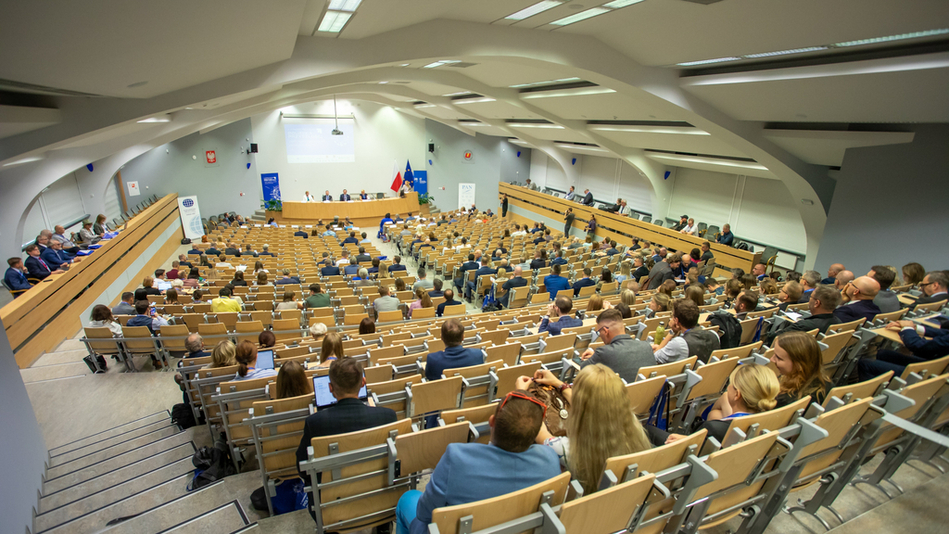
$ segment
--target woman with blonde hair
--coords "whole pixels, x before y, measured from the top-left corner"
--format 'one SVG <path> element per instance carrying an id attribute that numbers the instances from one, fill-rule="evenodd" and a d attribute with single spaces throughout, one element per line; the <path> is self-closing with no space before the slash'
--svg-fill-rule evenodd
<path id="1" fill-rule="evenodd" d="M 722 443 L 732 419 L 771 410 L 778 406 L 777 397 L 781 391 L 778 378 L 770 368 L 758 364 L 751 363 L 740 365 L 732 372 L 725 392 L 716 402 L 709 413 L 706 421 L 699 428 L 708 430 L 707 439 L 712 436 Z M 649 428 L 653 443 L 656 443 L 663 433 L 661 430 Z M 664 443 L 670 443 L 686 437 L 679 434 L 669 434 Z"/>
<path id="2" fill-rule="evenodd" d="M 777 283 L 773 279 L 769 278 L 764 278 L 759 283 L 759 290 L 762 295 L 776 295 L 778 292 Z"/>
<path id="3" fill-rule="evenodd" d="M 561 389 L 566 400 L 570 402 L 570 414 L 566 422 L 567 437 L 553 437 L 544 424 L 542 426 L 535 442 L 552 447 L 560 458 L 562 466 L 571 472 L 572 477 L 580 483 L 586 495 L 596 492 L 608 458 L 641 452 L 652 447 L 643 428 L 629 407 L 629 399 L 623 382 L 615 372 L 603 364 L 594 364 L 581 369 L 572 386 L 567 386 L 548 370 L 537 370 L 532 380 L 536 383 Z M 526 389 L 532 378 L 520 377 L 517 382 L 518 389 Z"/>
<path id="4" fill-rule="evenodd" d="M 620 263 L 620 273 L 614 276 L 615 281 L 619 283 L 620 288 L 626 280 L 630 278 L 631 274 L 631 268 L 632 264 L 628 261 L 624 261 Z"/>
<path id="5" fill-rule="evenodd" d="M 780 393 L 777 397 L 777 405 L 781 407 L 796 401 L 806 396 L 810 396 L 813 402 L 822 403 L 831 384 L 823 368 L 821 349 L 816 339 L 805 332 L 794 331 L 778 334 L 773 344 L 774 353 L 770 359 L 777 369 L 780 385 Z"/>
<path id="6" fill-rule="evenodd" d="M 705 288 L 700 284 L 696 283 L 688 286 L 684 292 L 684 298 L 691 300 L 698 306 L 705 306 Z"/>
<path id="7" fill-rule="evenodd" d="M 235 359 L 236 349 L 234 343 L 229 340 L 223 340 L 216 345 L 212 351 L 211 358 L 211 362 L 206 368 L 214 368 L 227 367 L 236 365 L 236 357 Z"/>
<path id="8" fill-rule="evenodd" d="M 652 297 L 647 306 L 648 313 L 647 314 L 648 317 L 653 317 L 657 313 L 669 311 L 672 300 L 670 296 L 664 293 L 655 293 Z"/>
<path id="9" fill-rule="evenodd" d="M 925 276 L 926 272 L 922 265 L 916 262 L 912 262 L 902 266 L 903 280 L 903 284 L 911 284 L 915 286 L 922 282 Z"/>
<path id="10" fill-rule="evenodd" d="M 415 292 L 417 300 L 411 303 L 408 310 L 408 317 L 411 318 L 413 310 L 421 308 L 430 308 L 434 307 L 432 300 L 427 291 L 424 288 L 420 287 Z"/>
<path id="11" fill-rule="evenodd" d="M 344 350 L 342 346 L 342 337 L 336 332 L 329 332 L 323 338 L 320 354 L 320 362 L 316 367 L 323 368 L 327 368 L 336 360 L 344 357 Z"/>
<path id="12" fill-rule="evenodd" d="M 290 361 L 283 364 L 277 374 L 276 383 L 276 399 L 283 399 L 313 394 L 311 382 L 307 378 L 303 366 L 299 363 L 295 361 Z"/>
<path id="13" fill-rule="evenodd" d="M 620 295 L 620 299 L 621 303 L 625 304 L 628 306 L 634 306 L 636 303 L 636 293 L 626 288 Z"/>
<path id="14" fill-rule="evenodd" d="M 593 294 L 590 298 L 585 309 L 585 311 L 589 312 L 598 311 L 605 309 L 604 302 L 603 298 L 598 294 Z"/>

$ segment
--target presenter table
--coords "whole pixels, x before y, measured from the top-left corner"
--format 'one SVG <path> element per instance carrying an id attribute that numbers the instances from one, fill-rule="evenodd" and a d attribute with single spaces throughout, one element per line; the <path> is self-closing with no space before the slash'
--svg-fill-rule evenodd
<path id="1" fill-rule="evenodd" d="M 405 215 L 409 213 L 418 214 L 419 206 L 417 193 L 409 193 L 403 198 L 389 198 L 363 201 L 357 200 L 346 202 L 335 201 L 329 202 L 283 202 L 283 212 L 274 218 L 281 222 L 290 223 L 314 222 L 321 219 L 328 224 L 336 215 L 343 219 L 348 216 L 356 226 L 377 226 L 382 218 L 388 213 L 394 218 L 399 214 Z"/>

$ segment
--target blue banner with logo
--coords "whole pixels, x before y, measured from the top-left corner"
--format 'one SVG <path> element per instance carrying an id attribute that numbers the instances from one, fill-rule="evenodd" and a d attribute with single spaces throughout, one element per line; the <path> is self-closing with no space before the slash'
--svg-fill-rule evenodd
<path id="1" fill-rule="evenodd" d="M 420 195 L 428 192 L 427 185 L 427 170 L 413 170 L 414 180 L 414 190 Z"/>
<path id="2" fill-rule="evenodd" d="M 264 201 L 280 200 L 281 198 L 279 183 L 278 173 L 263 173 L 261 177 L 263 197 Z"/>

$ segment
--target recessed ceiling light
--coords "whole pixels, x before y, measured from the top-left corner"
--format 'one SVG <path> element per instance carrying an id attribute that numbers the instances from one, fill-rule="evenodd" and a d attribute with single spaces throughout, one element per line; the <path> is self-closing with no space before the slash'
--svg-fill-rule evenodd
<path id="1" fill-rule="evenodd" d="M 464 95 L 471 94 L 471 92 L 469 91 L 460 91 L 458 92 L 441 95 L 444 97 L 448 97 Z"/>
<path id="2" fill-rule="evenodd" d="M 609 152 L 605 149 L 597 146 L 592 146 L 582 145 L 567 143 L 555 143 L 555 146 L 566 149 L 571 150 L 583 150 L 597 152 Z"/>
<path id="3" fill-rule="evenodd" d="M 618 9 L 639 3 L 645 0 L 616 0 L 604 4 L 604 8 L 605 7 L 613 9 Z"/>
<path id="4" fill-rule="evenodd" d="M 29 157 L 25 158 L 15 161 L 3 164 L 3 166 L 11 166 L 28 163 L 42 160 L 45 158 L 42 156 L 36 156 L 34 157 Z"/>
<path id="5" fill-rule="evenodd" d="M 895 35 L 858 40 L 836 43 L 832 46 L 839 47 L 847 47 L 864 45 L 910 39 L 949 34 L 949 29 L 936 29 L 931 30 Z"/>
<path id="6" fill-rule="evenodd" d="M 418 108 L 432 108 L 437 107 L 436 105 L 432 104 L 417 104 L 413 107 Z"/>
<path id="7" fill-rule="evenodd" d="M 544 0 L 510 15 L 504 19 L 518 21 L 523 20 L 540 13 L 559 6 L 564 3 L 563 1 L 551 0 Z"/>
<path id="8" fill-rule="evenodd" d="M 602 131 L 632 133 L 666 134 L 685 135 L 698 135 L 707 136 L 711 133 L 692 127 L 681 127 L 636 125 L 601 125 L 595 124 L 588 126 L 588 129 L 594 131 Z"/>
<path id="9" fill-rule="evenodd" d="M 592 8 L 573 15 L 556 20 L 549 24 L 560 26 L 564 26 L 588 19 L 611 11 L 612 10 L 601 7 L 595 7 L 597 8 Z"/>
<path id="10" fill-rule="evenodd" d="M 544 81 L 528 83 L 511 85 L 510 84 L 509 88 L 518 88 L 531 87 L 545 85 L 549 84 L 566 83 L 576 81 L 580 81 L 581 79 L 577 77 L 571 77 L 569 78 L 565 78 L 553 80 Z"/>
<path id="11" fill-rule="evenodd" d="M 744 168 L 758 170 L 768 170 L 766 167 L 755 162 L 746 162 L 697 156 L 688 156 L 657 154 L 648 154 L 648 158 L 655 159 L 703 164 L 727 167 Z"/>
<path id="12" fill-rule="evenodd" d="M 742 58 L 733 56 L 731 57 L 727 57 L 694 61 L 686 62 L 682 63 L 678 63 L 677 66 L 692 66 L 710 64 L 733 61 L 739 60 Z"/>
<path id="13" fill-rule="evenodd" d="M 827 46 L 818 46 L 814 47 L 808 47 L 771 52 L 743 55 L 744 58 L 758 58 L 771 57 L 818 51 L 829 49 Z"/>
<path id="14" fill-rule="evenodd" d="M 325 14 L 318 29 L 319 32 L 334 33 L 339 33 L 347 23 L 354 13 L 349 12 L 328 10 Z"/>
<path id="15" fill-rule="evenodd" d="M 517 128 L 528 128 L 551 129 L 564 129 L 564 127 L 560 125 L 555 124 L 543 123 L 517 123 L 514 122 L 510 123 L 506 123 L 506 126 Z"/>
<path id="16" fill-rule="evenodd" d="M 356 10 L 360 4 L 362 0 L 331 0 L 328 9 L 331 10 L 343 11 L 352 12 Z"/>
<path id="17" fill-rule="evenodd" d="M 387 84 L 390 82 L 386 81 L 379 81 L 381 82 L 377 82 L 381 85 Z"/>
<path id="18" fill-rule="evenodd" d="M 454 100 L 450 103 L 455 104 L 463 105 L 467 104 L 480 103 L 492 102 L 497 101 L 493 98 L 487 97 L 474 97 L 468 98 Z"/>
<path id="19" fill-rule="evenodd" d="M 559 97 L 578 96 L 615 93 L 615 90 L 605 87 L 579 87 L 581 88 L 566 89 L 551 91 L 525 93 L 521 95 L 521 99 L 535 99 Z"/>
<path id="20" fill-rule="evenodd" d="M 139 123 L 166 123 L 171 122 L 170 117 L 166 116 L 162 117 L 152 117 L 145 119 L 137 121 Z"/>

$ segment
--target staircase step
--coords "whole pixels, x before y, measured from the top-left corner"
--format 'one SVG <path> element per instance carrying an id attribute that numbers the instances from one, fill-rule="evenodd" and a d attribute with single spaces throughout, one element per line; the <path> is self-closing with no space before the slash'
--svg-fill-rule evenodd
<path id="1" fill-rule="evenodd" d="M 159 436 L 158 431 L 169 429 L 173 429 L 177 432 L 177 426 L 171 424 L 170 420 L 163 420 L 151 424 L 144 427 L 93 443 L 72 451 L 67 452 L 50 459 L 50 468 L 57 467 L 72 461 L 92 455 L 131 441 L 148 435 Z M 154 439 L 159 439 L 166 436 L 162 435 Z"/>
<path id="2" fill-rule="evenodd" d="M 137 430 L 143 427 L 162 420 L 166 421 L 170 421 L 170 414 L 166 411 L 161 411 L 141 418 L 131 422 L 120 425 L 51 449 L 49 452 L 51 457 L 54 458 L 67 452 L 119 435 Z"/>
<path id="3" fill-rule="evenodd" d="M 90 465 L 78 470 L 64 474 L 55 478 L 47 477 L 43 485 L 43 496 L 87 481 L 101 475 L 112 472 L 141 460 L 146 459 L 184 444 L 191 444 L 192 452 L 195 450 L 188 432 L 181 432 L 167 437 L 161 440 L 150 443 L 137 449 L 130 450 L 101 462 Z"/>
<path id="4" fill-rule="evenodd" d="M 81 484 L 75 485 L 47 495 L 40 499 L 38 510 L 41 514 L 79 500 L 85 497 L 125 483 L 139 477 L 143 477 L 154 471 L 183 460 L 189 465 L 195 449 L 189 444 L 182 444 L 174 448 L 156 455 L 142 459 L 127 466 L 86 481 Z"/>
<path id="5" fill-rule="evenodd" d="M 157 506 L 140 515 L 106 529 L 102 534 L 153 534 L 165 531 L 181 524 L 184 518 L 194 518 L 236 500 L 225 486 L 230 479 L 225 479 Z M 240 525 L 235 525 L 228 532 L 239 529 Z M 243 525 L 247 525 L 248 521 L 244 521 Z M 246 516 L 241 508 L 241 514 Z"/>
<path id="6" fill-rule="evenodd" d="M 229 534 L 239 531 L 244 531 L 248 524 L 247 519 L 237 500 L 226 504 L 164 531 L 160 534 Z"/>
<path id="7" fill-rule="evenodd" d="M 163 505 L 183 496 L 187 493 L 187 484 L 192 479 L 191 475 L 183 475 L 143 492 L 131 495 L 125 499 L 57 526 L 47 531 L 37 530 L 37 534 L 44 532 L 48 534 L 80 534 L 99 531 L 106 528 L 107 523 L 116 518 L 139 514 Z M 121 525 L 133 522 L 130 519 Z M 144 529 L 137 534 L 143 534 Z M 143 524 L 139 523 L 140 529 Z M 150 531 L 155 532 L 160 529 Z"/>
<path id="8" fill-rule="evenodd" d="M 152 432 L 126 441 L 115 444 L 98 451 L 66 461 L 48 469 L 46 477 L 50 480 L 92 465 L 105 462 L 112 458 L 127 452 L 132 451 L 181 432 L 176 425 L 169 425 Z"/>
<path id="9" fill-rule="evenodd" d="M 37 532 L 45 531 L 83 516 L 101 510 L 138 493 L 143 492 L 184 476 L 191 476 L 194 467 L 189 456 L 150 472 L 94 493 L 88 492 L 82 498 L 54 509 L 48 510 L 36 516 L 34 524 Z"/>

